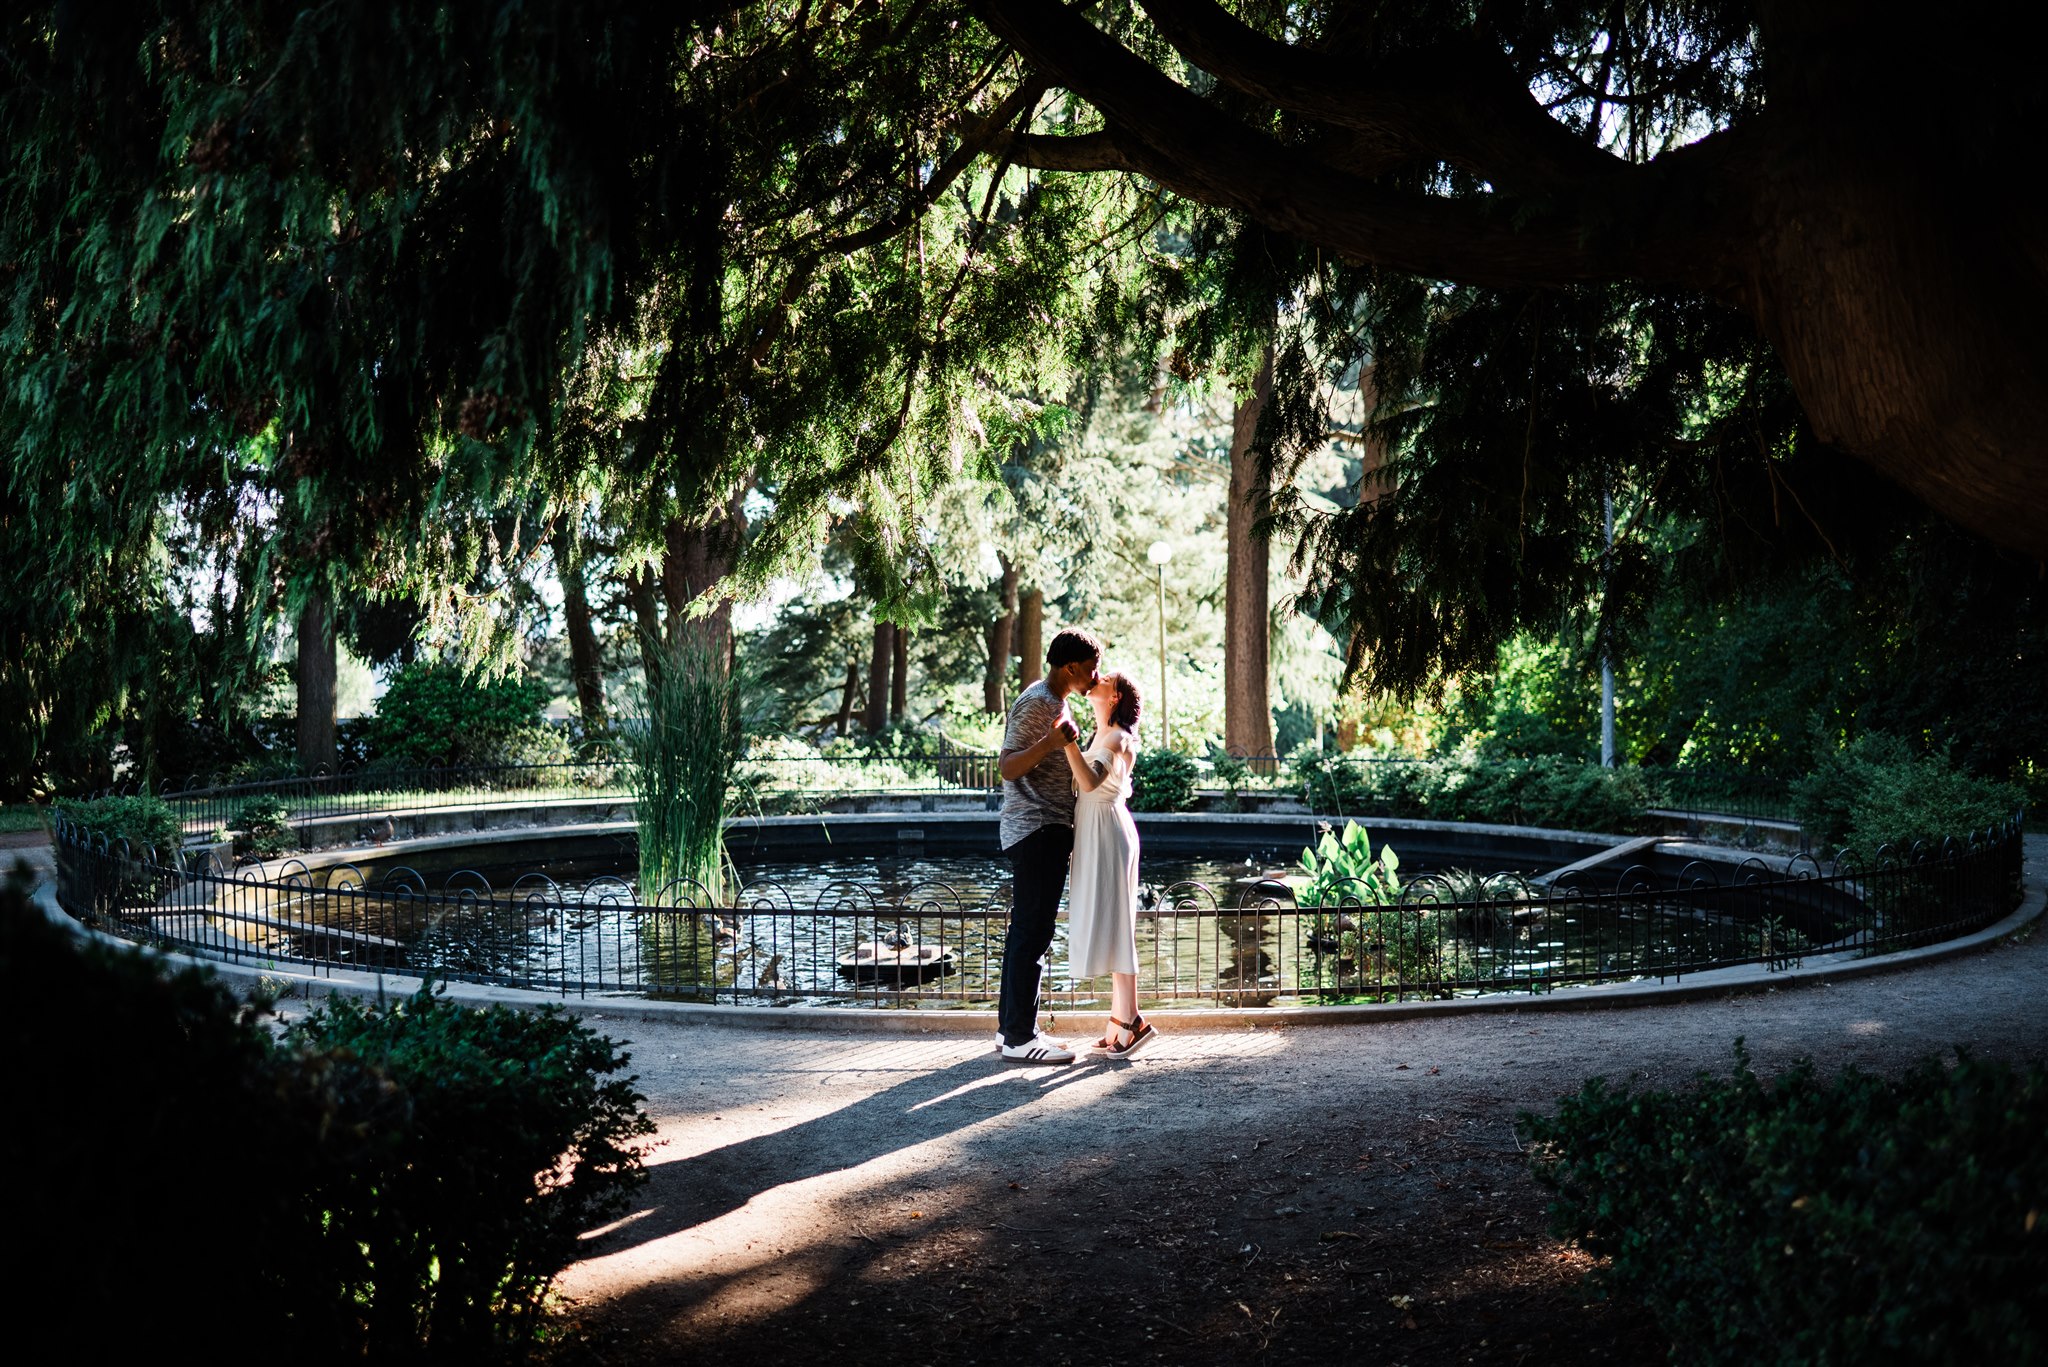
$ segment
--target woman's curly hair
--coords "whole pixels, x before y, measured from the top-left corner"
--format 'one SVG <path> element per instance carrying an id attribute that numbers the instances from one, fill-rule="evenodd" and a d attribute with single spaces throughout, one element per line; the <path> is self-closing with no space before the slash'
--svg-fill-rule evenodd
<path id="1" fill-rule="evenodd" d="M 1117 698 L 1110 715 L 1111 723 L 1134 735 L 1142 709 L 1141 696 L 1135 683 L 1127 674 L 1119 673 L 1112 676 L 1117 689 Z"/>

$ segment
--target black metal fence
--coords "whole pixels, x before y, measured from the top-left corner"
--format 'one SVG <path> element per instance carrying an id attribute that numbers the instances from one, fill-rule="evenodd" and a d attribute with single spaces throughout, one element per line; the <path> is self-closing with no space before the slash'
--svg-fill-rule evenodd
<path id="1" fill-rule="evenodd" d="M 718 898 L 693 885 L 673 885 L 644 900 L 614 877 L 567 889 L 536 873 L 501 888 L 466 870 L 431 885 L 414 870 L 396 868 L 372 883 L 350 865 L 236 871 L 105 840 L 58 820 L 58 899 L 81 920 L 131 939 L 248 962 L 363 969 L 580 994 L 626 992 L 704 1001 L 954 1007 L 992 1004 L 1009 899 L 1002 891 L 977 901 L 936 885 L 885 903 L 870 889 L 846 882 L 800 896 L 769 882 Z M 1952 937 L 1994 923 L 2017 903 L 2022 839 L 2017 822 L 1967 839 L 1860 860 L 1846 853 L 1825 865 L 1804 854 L 1779 863 L 1692 864 L 1667 875 L 1636 865 L 1613 879 L 1542 888 L 1517 877 L 1415 879 L 1391 902 L 1373 902 L 1344 885 L 1303 906 L 1285 882 L 1254 883 L 1225 896 L 1200 883 L 1149 890 L 1139 915 L 1140 993 L 1147 1001 L 1239 1004 L 1360 1002 L 1545 991 L 1568 985 L 1648 978 L 1668 980 L 1752 963 L 1781 968 L 1820 955 L 1868 955 Z M 1062 941 L 1055 941 L 1047 990 L 1054 1003 L 1100 1002 L 1106 984 L 1068 981 Z"/>

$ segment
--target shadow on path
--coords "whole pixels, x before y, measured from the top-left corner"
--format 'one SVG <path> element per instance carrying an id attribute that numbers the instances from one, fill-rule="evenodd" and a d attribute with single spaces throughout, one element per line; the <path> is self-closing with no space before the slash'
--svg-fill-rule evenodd
<path id="1" fill-rule="evenodd" d="M 936 1068 L 817 1118 L 690 1157 L 653 1166 L 638 1204 L 643 1211 L 588 1242 L 582 1257 L 600 1257 L 657 1240 L 728 1214 L 766 1191 L 829 1173 L 847 1170 L 887 1154 L 942 1137 L 995 1116 L 1023 1108 L 1055 1091 L 1101 1072 L 1100 1066 L 1024 1069 L 990 1055 Z"/>

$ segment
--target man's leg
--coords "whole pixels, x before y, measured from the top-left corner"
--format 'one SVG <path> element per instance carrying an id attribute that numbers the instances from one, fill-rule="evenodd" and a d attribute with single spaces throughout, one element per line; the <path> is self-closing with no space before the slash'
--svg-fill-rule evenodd
<path id="1" fill-rule="evenodd" d="M 1072 827 L 1046 825 L 1006 850 L 1014 866 L 1013 907 L 1005 942 L 999 998 L 999 1027 L 1004 1043 L 1021 1045 L 1035 1036 L 1042 959 L 1050 945 L 1073 842 Z"/>

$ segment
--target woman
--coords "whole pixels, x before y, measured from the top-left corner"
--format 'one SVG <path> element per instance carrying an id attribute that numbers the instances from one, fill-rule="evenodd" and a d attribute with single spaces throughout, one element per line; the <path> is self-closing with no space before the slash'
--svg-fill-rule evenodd
<path id="1" fill-rule="evenodd" d="M 1136 685 L 1122 673 L 1105 674 L 1086 694 L 1098 724 L 1085 753 L 1076 741 L 1068 741 L 1064 750 L 1078 790 L 1068 906 L 1070 971 L 1077 980 L 1112 974 L 1110 1029 L 1092 1050 L 1112 1059 L 1128 1058 L 1157 1037 L 1157 1031 L 1137 1010 L 1135 920 L 1138 880 L 1138 835 L 1125 801 L 1130 793 L 1140 701 Z"/>

